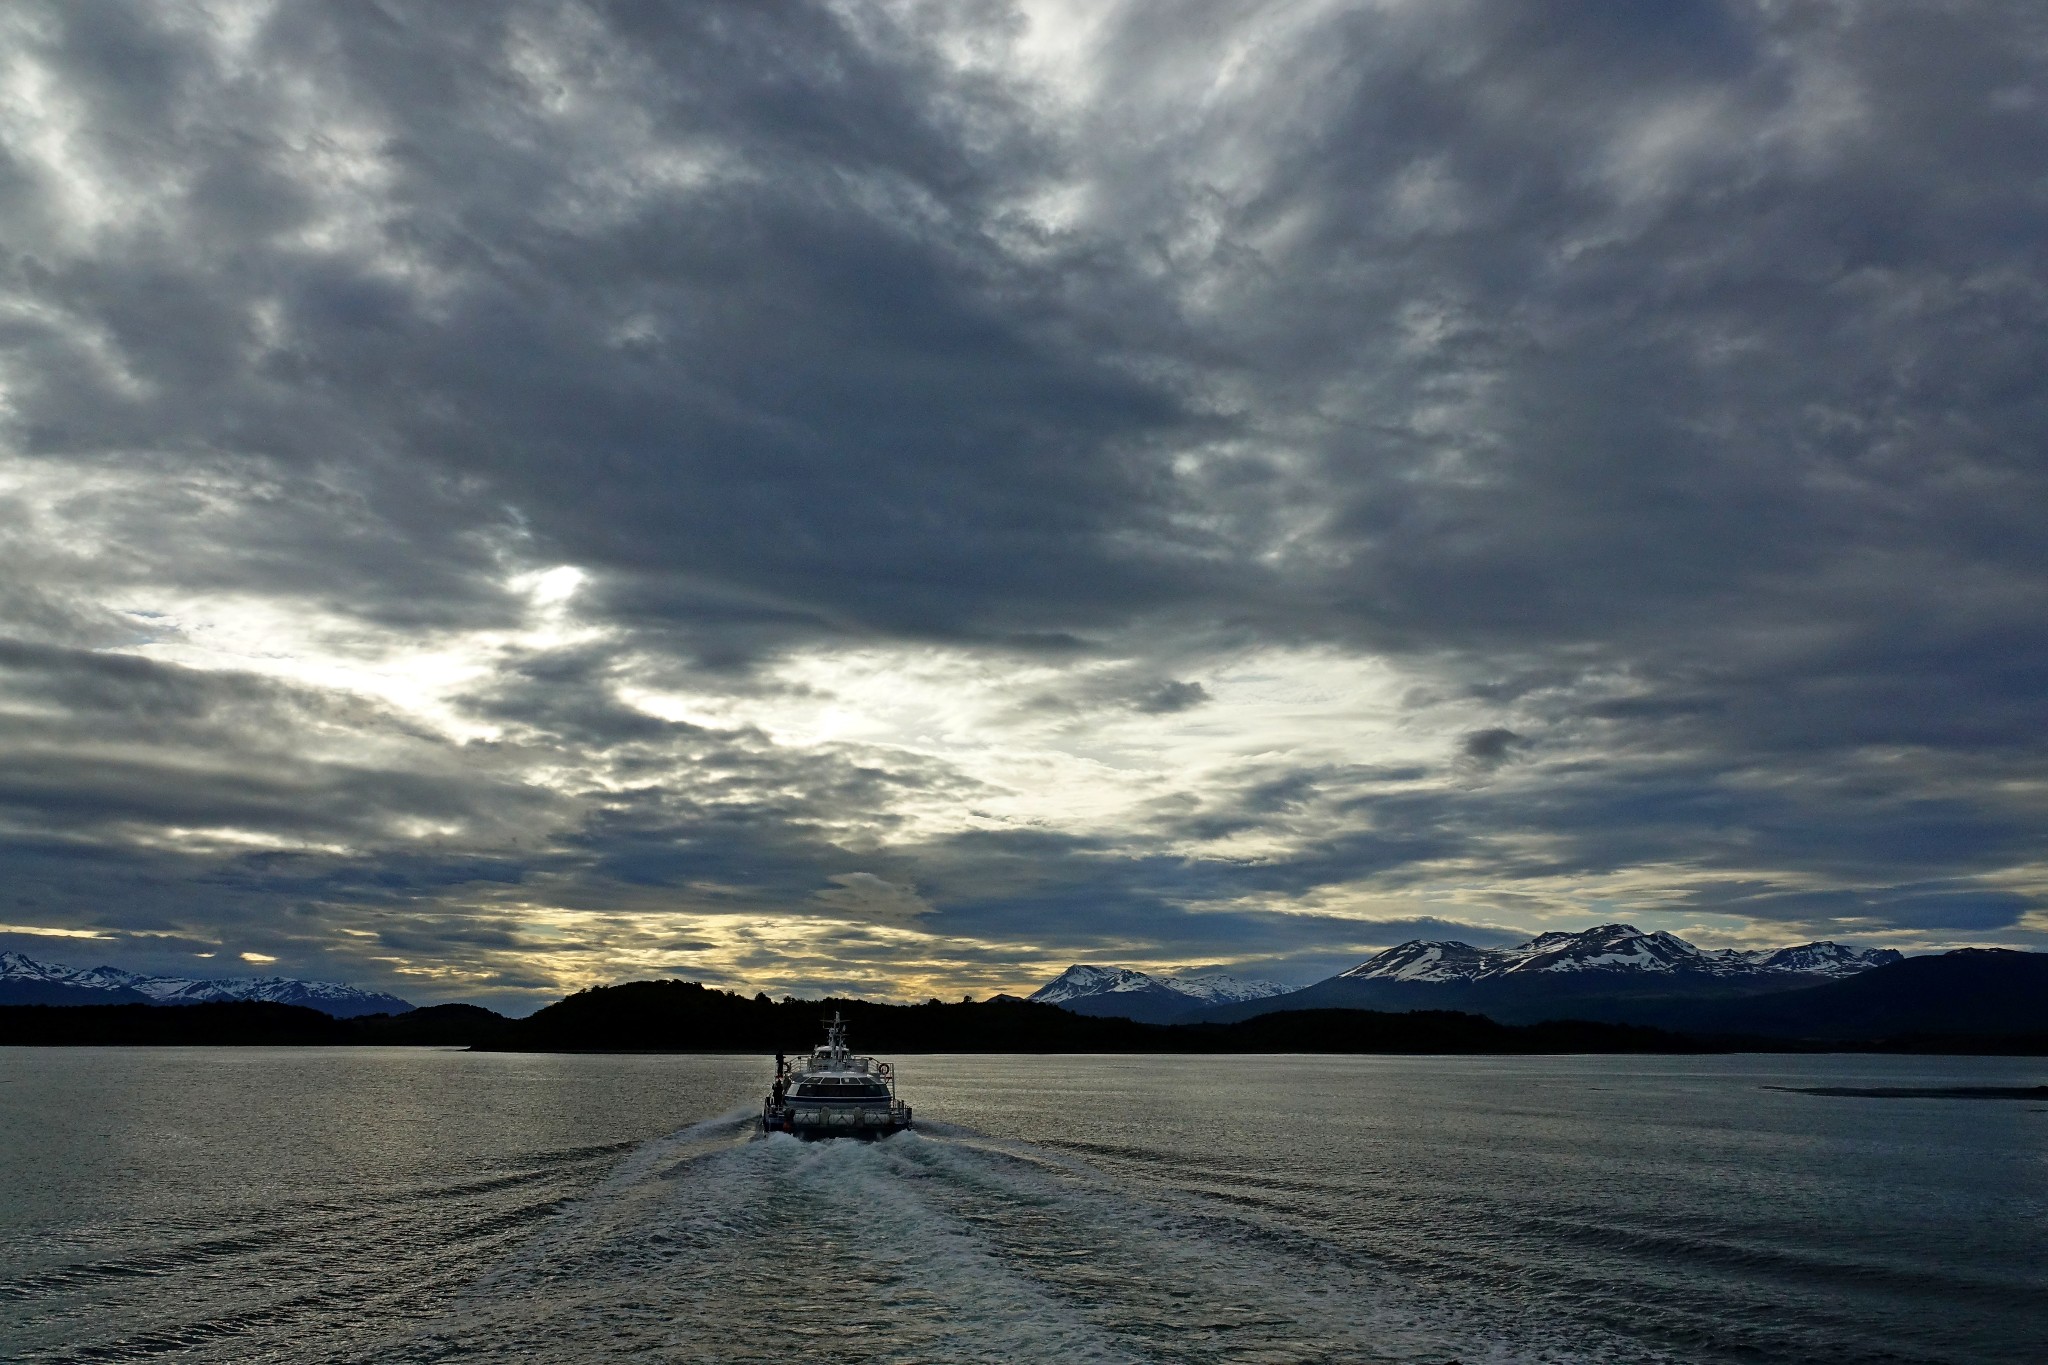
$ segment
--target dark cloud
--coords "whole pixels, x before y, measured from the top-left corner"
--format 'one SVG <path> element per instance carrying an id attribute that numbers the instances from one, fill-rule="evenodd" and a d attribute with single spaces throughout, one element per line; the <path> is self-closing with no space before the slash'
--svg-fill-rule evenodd
<path id="1" fill-rule="evenodd" d="M 1170 680 L 1144 696 L 1135 705 L 1135 709 L 1147 714 L 1168 714 L 1188 710 L 1210 700 L 1210 695 L 1200 682 Z"/>
<path id="2" fill-rule="evenodd" d="M 2034 154 L 2048 121 L 2048 17 L 2016 0 L 1938 6 L 1460 2 L 1302 12 L 1247 0 L 1101 8 L 1079 54 L 1019 41 L 1051 21 L 1005 5 L 296 4 L 267 11 L 71 0 L 14 6 L 0 21 L 17 68 L 0 157 L 0 880 L 19 924 L 241 944 L 303 970 L 458 971 L 539 990 L 551 952 L 656 967 L 685 939 L 780 984 L 882 981 L 924 932 L 922 980 L 1000 987 L 999 962 L 1062 949 L 1192 961 L 1321 963 L 1450 894 L 1502 933 L 1617 893 L 1647 912 L 1919 942 L 2036 941 L 2048 664 L 2047 299 Z M 880 938 L 824 940 L 870 915 Z"/>
<path id="3" fill-rule="evenodd" d="M 1470 732 L 1460 741 L 1459 750 L 1462 756 L 1481 768 L 1496 768 L 1509 759 L 1517 749 L 1526 743 L 1525 736 L 1500 726 Z"/>

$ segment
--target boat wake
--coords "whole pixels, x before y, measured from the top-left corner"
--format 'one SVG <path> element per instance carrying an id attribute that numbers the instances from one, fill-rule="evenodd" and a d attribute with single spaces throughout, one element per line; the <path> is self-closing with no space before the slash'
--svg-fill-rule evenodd
<path id="1" fill-rule="evenodd" d="M 753 1111 L 732 1112 L 645 1144 L 422 1332 L 386 1346 L 385 1360 L 650 1358 L 668 1361 L 1244 1361 L 1548 1361 L 1646 1359 L 1639 1344 L 1607 1351 L 1580 1338 L 1569 1349 L 1520 1336 L 1511 1326 L 1460 1317 L 1393 1275 L 1345 1263 L 1316 1244 L 1204 1206 L 1135 1193 L 1079 1156 L 934 1122 L 878 1141 L 801 1142 L 780 1133 L 757 1139 Z"/>

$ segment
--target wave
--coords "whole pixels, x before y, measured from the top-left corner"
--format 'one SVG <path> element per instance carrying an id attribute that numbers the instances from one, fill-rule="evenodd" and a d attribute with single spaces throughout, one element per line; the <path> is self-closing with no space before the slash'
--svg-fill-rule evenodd
<path id="1" fill-rule="evenodd" d="M 395 1183 L 350 1200 L 293 1197 L 290 1190 L 270 1191 L 266 1202 L 219 1205 L 169 1221 L 146 1215 L 91 1228 L 98 1255 L 23 1262 L 0 1276 L 0 1303 L 8 1307 L 3 1353 L 10 1359 L 47 1365 L 159 1359 L 344 1360 L 353 1358 L 351 1341 L 387 1335 L 394 1324 L 429 1318 L 474 1282 L 477 1266 L 499 1260 L 554 1224 L 569 1199 L 642 1145 L 616 1143 L 526 1154 L 509 1169 Z"/>
<path id="2" fill-rule="evenodd" d="M 875 1142 L 837 1140 L 806 1144 L 781 1134 L 751 1140 L 751 1111 L 735 1111 L 645 1144 L 427 1329 L 386 1347 L 380 1358 L 570 1360 L 605 1355 L 683 1360 L 1189 1361 L 1585 1361 L 1650 1359 L 1639 1344 L 1529 1341 L 1511 1324 L 1461 1319 L 1438 1295 L 1320 1254 L 1316 1245 L 1205 1209 L 1139 1193 L 1076 1154 L 934 1123 Z"/>

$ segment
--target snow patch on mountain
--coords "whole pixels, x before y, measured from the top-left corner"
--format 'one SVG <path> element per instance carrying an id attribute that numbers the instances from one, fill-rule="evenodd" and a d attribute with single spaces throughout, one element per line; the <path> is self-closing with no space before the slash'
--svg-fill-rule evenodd
<path id="1" fill-rule="evenodd" d="M 1795 975 L 1837 980 L 1902 958 L 1893 949 L 1859 949 L 1832 942 L 1816 942 L 1788 948 L 1710 952 L 1665 931 L 1646 933 L 1628 924 L 1608 924 L 1577 932 L 1550 931 L 1513 948 L 1479 948 L 1465 943 L 1416 940 L 1400 944 L 1339 975 L 1346 978 L 1410 982 L 1463 983 L 1531 973 L 1564 973 L 1603 971 L 1702 975 L 1733 978 Z"/>
<path id="2" fill-rule="evenodd" d="M 1269 981 L 1244 979 L 1218 973 L 1198 976 L 1158 978 L 1170 989 L 1206 1004 L 1230 1003 L 1267 998 L 1286 993 L 1291 988 Z"/>
<path id="3" fill-rule="evenodd" d="M 32 981 L 56 984 L 68 984 L 71 977 L 81 975 L 63 967 L 40 963 L 20 953 L 12 951 L 0 951 L 0 980 Z"/>
<path id="4" fill-rule="evenodd" d="M 77 971 L 57 964 L 40 963 L 16 951 L 0 952 L 0 982 L 33 982 L 112 994 L 129 990 L 155 1003 L 170 1005 L 239 1000 L 263 1001 L 312 1007 L 339 1018 L 378 1013 L 402 1013 L 415 1007 L 399 997 L 333 982 L 307 981 L 281 977 L 200 979 L 141 975 L 105 965 Z"/>
<path id="5" fill-rule="evenodd" d="M 1741 956 L 1765 970 L 1802 973 L 1835 978 L 1853 975 L 1871 967 L 1903 959 L 1898 950 L 1880 949 L 1856 949 L 1829 940 L 1773 950 L 1753 950 Z"/>
<path id="6" fill-rule="evenodd" d="M 1290 988 L 1273 982 L 1246 980 L 1219 973 L 1185 976 L 1154 975 L 1130 967 L 1111 967 L 1076 964 L 1028 997 L 1030 1001 L 1057 1005 L 1092 996 L 1135 993 L 1167 993 L 1184 996 L 1194 1005 L 1222 1004 L 1261 999 L 1286 993 Z"/>
<path id="7" fill-rule="evenodd" d="M 1494 950 L 1481 949 L 1461 942 L 1414 940 L 1387 950 L 1365 963 L 1342 974 L 1346 976 L 1410 982 L 1446 983 L 1473 979 L 1494 962 Z"/>

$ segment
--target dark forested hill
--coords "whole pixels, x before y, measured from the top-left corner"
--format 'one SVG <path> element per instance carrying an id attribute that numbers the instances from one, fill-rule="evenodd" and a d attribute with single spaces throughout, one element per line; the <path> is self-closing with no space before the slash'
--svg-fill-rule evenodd
<path id="1" fill-rule="evenodd" d="M 1704 1034 L 1736 1034 L 1822 1041 L 1872 1041 L 1915 1035 L 2002 1037 L 2048 1032 L 2048 954 L 1999 949 L 1961 949 L 1869 966 L 1835 980 L 1790 974 L 1764 978 L 1724 977 L 1700 971 L 1588 970 L 1548 973 L 1514 972 L 1483 979 L 1405 979 L 1340 976 L 1283 996 L 1204 1010 L 1195 1019 L 1224 1024 L 1279 1010 L 1457 1011 L 1516 1025 L 1569 1018 Z"/>
<path id="2" fill-rule="evenodd" d="M 338 1046 L 343 1045 L 421 1045 L 468 1046 L 490 1041 L 512 1022 L 477 1005 L 455 1004 L 416 1009 L 402 1014 L 338 1019 L 309 1007 L 258 1001 L 226 1001 L 167 1008 L 145 1003 L 110 1005 L 0 1005 L 0 1045 Z"/>
<path id="3" fill-rule="evenodd" d="M 1676 1052 L 1799 1046 L 1728 1037 L 1696 1038 L 1639 1026 L 1578 1020 L 1509 1026 L 1472 1014 L 1444 1011 L 1394 1013 L 1341 1009 L 1280 1012 L 1227 1024 L 1161 1025 L 1075 1014 L 1058 1007 L 1005 998 L 985 1002 L 902 1006 L 855 1000 L 797 1001 L 742 996 L 680 981 L 652 981 L 587 990 L 511 1024 L 485 1047 L 510 1050 L 567 1051 L 805 1051 L 822 1039 L 824 1018 L 837 1010 L 847 1018 L 851 1040 L 862 1052 L 1320 1052 L 1431 1053 Z"/>
<path id="4" fill-rule="evenodd" d="M 822 1020 L 836 1010 L 848 1020 L 850 1038 L 862 1052 L 1264 1052 L 1268 1051 L 1401 1052 L 1685 1051 L 1699 1046 L 1675 1035 L 1609 1025 L 1573 1024 L 1516 1028 L 1457 1013 L 1388 1014 L 1343 1010 L 1278 1014 L 1230 1025 L 1165 1026 L 1074 1014 L 1059 1007 L 1011 999 L 901 1006 L 854 1000 L 795 1001 L 740 996 L 680 981 L 653 981 L 587 990 L 514 1023 L 491 1047 L 507 1049 L 806 1052 L 823 1037 Z"/>
<path id="5" fill-rule="evenodd" d="M 1685 1031 L 1730 1032 L 1819 1040 L 1865 1040 L 1927 1035 L 1988 1036 L 2048 1033 L 2048 954 L 1998 949 L 1961 949 L 1938 955 L 1903 959 L 1842 980 L 1770 996 L 1731 1001 L 1674 1003 L 1653 1014 L 1655 1023 Z"/>

